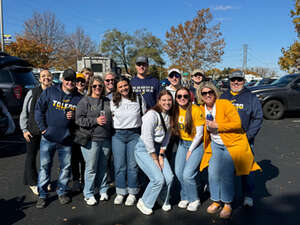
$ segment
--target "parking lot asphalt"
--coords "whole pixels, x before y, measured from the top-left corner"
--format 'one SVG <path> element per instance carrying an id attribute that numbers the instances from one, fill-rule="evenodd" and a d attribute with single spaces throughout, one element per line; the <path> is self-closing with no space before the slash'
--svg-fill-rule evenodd
<path id="1" fill-rule="evenodd" d="M 100 202 L 97 206 L 90 207 L 85 204 L 82 194 L 74 195 L 70 204 L 61 206 L 54 191 L 50 193 L 50 204 L 44 209 L 35 209 L 35 203 L 37 199 L 22 182 L 25 157 L 25 144 L 20 134 L 0 140 L 0 224 L 51 225 L 140 225 L 172 224 L 171 225 L 223 224 L 246 225 L 300 225 L 300 117 L 294 115 L 278 121 L 272 121 L 264 120 L 263 127 L 257 137 L 255 145 L 255 156 L 256 160 L 264 171 L 255 175 L 255 205 L 251 208 L 243 208 L 240 190 L 239 179 L 236 179 L 237 196 L 233 205 L 234 210 L 231 220 L 220 220 L 217 215 L 210 215 L 206 213 L 206 209 L 210 203 L 209 199 L 204 196 L 200 197 L 203 201 L 200 209 L 196 212 L 188 212 L 183 209 L 179 209 L 176 204 L 176 198 L 172 198 L 173 209 L 169 212 L 165 212 L 156 207 L 152 216 L 144 216 L 134 207 L 117 206 L 113 205 L 114 193 L 107 202 Z M 53 169 L 53 182 L 57 177 L 58 171 L 56 162 Z"/>

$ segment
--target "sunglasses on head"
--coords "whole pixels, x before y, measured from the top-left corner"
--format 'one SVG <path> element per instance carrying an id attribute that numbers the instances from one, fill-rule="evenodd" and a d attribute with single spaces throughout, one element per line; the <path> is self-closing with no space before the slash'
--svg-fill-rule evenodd
<path id="1" fill-rule="evenodd" d="M 105 82 L 109 83 L 110 82 L 114 82 L 116 80 L 114 79 L 106 79 Z"/>
<path id="2" fill-rule="evenodd" d="M 215 93 L 213 92 L 215 91 L 211 90 L 206 92 L 201 92 L 201 95 L 204 96 L 208 95 L 212 95 Z"/>
<path id="3" fill-rule="evenodd" d="M 176 73 L 173 73 L 169 74 L 169 77 L 172 78 L 177 77 L 175 78 L 180 78 L 181 77 L 180 74 Z"/>
<path id="4" fill-rule="evenodd" d="M 97 85 L 92 85 L 92 89 L 93 87 L 94 89 L 98 87 L 98 88 L 102 88 L 104 86 L 100 84 Z"/>
<path id="5" fill-rule="evenodd" d="M 235 78 L 231 78 L 230 81 L 233 82 L 237 81 L 240 82 L 244 81 L 244 79 L 240 77 L 233 77 Z"/>
<path id="6" fill-rule="evenodd" d="M 146 67 L 148 65 L 145 63 L 137 63 L 135 64 L 139 67 L 142 66 Z"/>
<path id="7" fill-rule="evenodd" d="M 178 99 L 184 98 L 185 99 L 189 99 L 189 95 L 187 94 L 183 95 L 179 94 L 175 97 Z"/>

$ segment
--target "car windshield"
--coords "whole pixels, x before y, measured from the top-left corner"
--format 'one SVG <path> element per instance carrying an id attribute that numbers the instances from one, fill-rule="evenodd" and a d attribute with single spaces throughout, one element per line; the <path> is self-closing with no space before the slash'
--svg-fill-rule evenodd
<path id="1" fill-rule="evenodd" d="M 288 76 L 284 76 L 277 80 L 272 83 L 272 85 L 279 87 L 284 87 L 288 85 L 295 77 L 294 75 L 286 75 Z"/>
<path id="2" fill-rule="evenodd" d="M 15 81 L 17 84 L 26 85 L 35 85 L 37 82 L 34 77 L 33 73 L 29 71 L 15 70 L 13 71 L 12 71 L 14 75 L 15 79 Z"/>

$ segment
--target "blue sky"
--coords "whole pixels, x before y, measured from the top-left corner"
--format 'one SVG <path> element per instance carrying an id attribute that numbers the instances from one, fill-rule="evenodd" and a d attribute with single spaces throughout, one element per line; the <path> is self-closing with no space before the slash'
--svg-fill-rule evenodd
<path id="1" fill-rule="evenodd" d="M 14 35 L 22 32 L 24 21 L 30 18 L 34 11 L 43 12 L 48 10 L 55 13 L 59 21 L 64 24 L 67 32 L 74 32 L 77 26 L 81 26 L 90 37 L 98 43 L 103 34 L 107 30 L 116 28 L 122 31 L 131 33 L 138 29 L 146 28 L 150 32 L 164 41 L 166 31 L 170 30 L 170 26 L 175 26 L 188 20 L 192 20 L 196 15 L 197 10 L 204 8 L 210 8 L 214 18 L 214 23 L 221 22 L 221 31 L 226 42 L 225 53 L 222 58 L 222 62 L 215 66 L 219 68 L 230 67 L 236 68 L 242 66 L 243 58 L 243 45 L 248 44 L 248 56 L 247 67 L 266 67 L 271 68 L 282 74 L 277 64 L 278 59 L 281 55 L 281 48 L 290 46 L 296 38 L 296 34 L 289 13 L 294 6 L 294 0 L 154 0 L 150 1 L 124 0 L 113 0 L 109 1 L 93 0 L 26 0 L 3 0 L 4 30 L 6 34 Z"/>

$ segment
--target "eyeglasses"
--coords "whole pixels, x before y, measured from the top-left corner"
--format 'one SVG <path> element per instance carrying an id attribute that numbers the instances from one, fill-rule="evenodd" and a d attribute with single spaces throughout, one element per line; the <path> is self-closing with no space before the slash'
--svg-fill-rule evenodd
<path id="1" fill-rule="evenodd" d="M 171 75 L 170 73 L 168 77 L 173 78 L 173 77 L 180 78 L 181 77 L 180 74 L 176 73 L 171 73 Z"/>
<path id="2" fill-rule="evenodd" d="M 213 92 L 215 91 L 211 90 L 207 92 L 201 92 L 201 95 L 204 96 L 208 95 L 212 95 L 215 93 Z"/>
<path id="3" fill-rule="evenodd" d="M 93 87 L 94 89 L 98 87 L 99 88 L 103 88 L 103 85 L 99 84 L 101 85 L 92 85 L 92 89 Z"/>
<path id="4" fill-rule="evenodd" d="M 175 97 L 178 99 L 184 98 L 185 99 L 189 99 L 189 95 L 188 94 L 184 95 L 179 94 Z"/>
<path id="5" fill-rule="evenodd" d="M 144 67 L 145 67 L 149 64 L 143 63 L 137 63 L 135 64 L 139 67 L 143 66 Z"/>
<path id="6" fill-rule="evenodd" d="M 193 77 L 203 77 L 203 74 L 197 73 L 192 76 Z"/>
<path id="7" fill-rule="evenodd" d="M 109 83 L 110 82 L 114 82 L 116 80 L 114 79 L 106 79 L 105 82 Z"/>
<path id="8" fill-rule="evenodd" d="M 240 77 L 233 77 L 235 78 L 231 78 L 230 81 L 233 82 L 237 81 L 240 82 L 244 81 L 244 79 Z"/>

